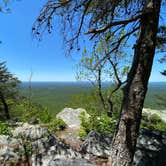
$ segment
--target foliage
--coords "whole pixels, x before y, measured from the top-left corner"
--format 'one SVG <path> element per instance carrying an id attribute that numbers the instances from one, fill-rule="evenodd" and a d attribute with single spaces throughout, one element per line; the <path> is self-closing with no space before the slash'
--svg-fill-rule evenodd
<path id="1" fill-rule="evenodd" d="M 87 134 L 86 130 L 82 127 L 81 127 L 78 133 L 79 136 L 81 140 L 86 140 L 88 132 Z"/>
<path id="2" fill-rule="evenodd" d="M 157 130 L 166 131 L 166 123 L 163 121 L 162 120 L 159 115 L 155 114 L 150 115 L 146 113 L 143 113 L 142 118 L 141 124 L 141 128 L 147 128 L 153 130 Z"/>
<path id="3" fill-rule="evenodd" d="M 62 119 L 58 118 L 55 118 L 55 119 L 51 121 L 48 125 L 49 126 L 47 126 L 50 131 L 51 132 L 55 133 L 56 131 L 60 131 L 65 129 L 66 128 L 66 124 L 65 123 Z"/>
<path id="4" fill-rule="evenodd" d="M 0 135 L 11 135 L 11 129 L 8 122 L 6 121 L 2 122 L 0 122 Z"/>
<path id="5" fill-rule="evenodd" d="M 166 101 L 165 103 L 166 96 L 165 91 L 166 93 L 166 88 L 165 83 L 150 83 L 149 86 L 145 101 L 144 106 L 146 108 L 148 108 L 160 110 L 165 110 L 166 108 Z"/>
<path id="6" fill-rule="evenodd" d="M 24 97 L 21 101 L 21 104 L 19 104 L 15 107 L 13 112 L 12 117 L 24 122 L 28 122 L 31 123 L 37 121 L 38 123 L 38 120 L 41 124 L 45 124 L 46 128 L 47 126 L 49 130 L 53 132 L 60 130 L 64 130 L 66 128 L 66 124 L 63 121 L 63 120 L 55 118 L 48 110 L 47 108 L 37 103 L 32 103 L 32 101 L 30 107 L 29 104 L 29 100 L 25 98 Z"/>
<path id="7" fill-rule="evenodd" d="M 156 95 L 157 104 L 166 108 L 166 93 L 162 93 L 164 94 Z"/>
<path id="8" fill-rule="evenodd" d="M 71 107 L 76 108 L 81 107 L 86 108 L 89 106 L 85 107 L 85 106 L 90 100 L 91 99 L 84 100 L 81 98 L 86 98 L 86 96 L 90 95 L 93 88 L 91 87 L 89 83 L 80 82 L 74 83 L 41 83 L 43 82 L 37 83 L 33 82 L 32 85 L 32 102 L 35 103 L 40 103 L 43 107 L 47 107 L 48 111 L 51 115 L 52 116 L 56 116 L 57 113 L 61 111 L 64 107 Z M 156 95 L 163 96 L 163 100 L 164 98 L 164 92 L 166 91 L 166 87 L 164 83 L 162 84 L 158 83 L 152 84 L 150 82 L 148 89 L 145 102 L 144 107 L 154 109 L 165 109 L 165 107 L 159 104 L 157 98 L 156 100 Z M 28 83 L 23 82 L 20 87 L 20 91 L 21 95 L 28 97 Z M 106 89 L 110 87 L 110 86 L 111 85 L 107 84 L 102 88 Z M 121 99 L 117 100 L 121 102 Z M 117 104 L 115 104 L 115 107 L 117 107 Z M 89 108 L 85 110 L 89 111 Z M 117 101 L 114 102 L 117 103 Z"/>
<path id="9" fill-rule="evenodd" d="M 98 97 L 100 101 L 103 106 L 102 106 L 105 111 L 107 111 L 109 116 L 112 116 L 112 113 L 116 111 L 115 110 L 114 108 L 115 104 L 113 100 L 115 95 L 124 83 L 123 80 L 125 80 L 127 73 L 128 73 L 130 64 L 129 63 L 130 56 L 126 53 L 120 48 L 114 52 L 109 53 L 110 50 L 112 46 L 111 44 L 114 39 L 116 39 L 116 35 L 111 35 L 109 30 L 108 32 L 101 37 L 94 47 L 92 51 L 90 51 L 85 48 L 84 49 L 82 56 L 78 65 L 78 69 L 77 78 L 80 82 L 80 80 L 86 81 L 84 80 L 90 81 L 90 82 L 96 90 L 96 94 Z M 111 85 L 107 90 L 108 93 L 105 95 L 103 91 L 103 86 L 106 81 L 112 83 L 112 87 Z M 124 30 L 122 30 L 120 34 L 120 35 L 124 36 Z M 127 44 L 125 43 L 124 42 L 123 48 L 127 48 Z M 121 65 L 125 63 L 125 65 Z"/>
<path id="10" fill-rule="evenodd" d="M 29 101 L 28 99 L 24 97 L 20 97 L 19 99 L 19 103 L 16 104 L 15 107 L 13 107 L 11 114 L 13 118 L 15 118 L 21 121 L 30 122 L 34 120 L 35 119 L 41 120 L 40 121 L 40 122 L 45 123 L 51 122 L 50 121 L 52 117 L 50 113 L 49 113 L 47 108 L 37 103 L 31 103 L 29 106 Z"/>
<path id="11" fill-rule="evenodd" d="M 87 92 L 85 92 L 81 94 L 77 94 L 72 96 L 71 101 L 67 105 L 73 108 L 76 108 L 81 107 L 85 109 L 88 113 L 93 114 L 99 115 L 108 113 L 106 112 L 108 111 L 104 109 L 102 103 L 98 94 L 98 92 L 95 88 L 91 88 L 89 93 Z M 114 110 L 113 114 L 117 116 L 119 115 L 119 113 L 122 97 L 122 93 L 120 90 L 113 96 L 112 100 L 114 104 Z M 103 92 L 103 97 L 106 98 L 110 92 L 110 88 L 107 87 L 107 86 L 102 90 Z"/>
<path id="12" fill-rule="evenodd" d="M 71 82 L 72 83 L 66 82 L 61 83 L 63 82 L 57 83 L 59 82 L 53 83 L 49 82 L 45 83 L 41 82 L 37 83 L 36 82 L 32 82 L 32 92 L 31 99 L 33 103 L 40 103 L 43 107 L 47 107 L 52 116 L 57 116 L 55 115 L 63 109 L 63 108 L 67 106 L 66 102 L 67 103 L 69 103 L 73 95 L 75 95 L 88 92 L 91 88 L 89 84 L 85 83 L 78 83 L 80 82 L 75 83 Z M 30 85 L 26 82 L 23 82 L 20 87 L 20 91 L 22 96 L 28 97 L 28 90 L 29 92 L 28 85 Z"/>
<path id="13" fill-rule="evenodd" d="M 91 89 L 89 93 L 85 92 L 81 94 L 76 94 L 72 96 L 71 100 L 68 105 L 73 108 L 76 108 L 80 107 L 86 109 L 88 113 L 92 113 L 96 112 L 96 115 L 98 111 L 98 114 L 101 114 L 105 112 L 105 111 L 102 105 L 95 89 Z"/>
<path id="14" fill-rule="evenodd" d="M 4 119 L 5 116 L 8 120 L 10 117 L 9 110 L 9 106 L 13 105 L 17 100 L 18 92 L 18 86 L 20 82 L 17 77 L 16 77 L 8 71 L 7 67 L 5 62 L 0 62 L 0 110 L 2 110 L 3 110 L 3 112 L 1 111 L 0 116 L 1 119 Z M 3 113 L 4 112 L 5 115 L 3 115 Z"/>
<path id="15" fill-rule="evenodd" d="M 81 125 L 81 129 L 79 135 L 80 137 L 84 139 L 89 132 L 93 130 L 105 133 L 113 133 L 115 130 L 116 123 L 116 119 L 111 118 L 106 115 L 97 116 L 96 114 L 93 114 L 89 117 L 86 116 L 84 112 L 80 115 Z"/>

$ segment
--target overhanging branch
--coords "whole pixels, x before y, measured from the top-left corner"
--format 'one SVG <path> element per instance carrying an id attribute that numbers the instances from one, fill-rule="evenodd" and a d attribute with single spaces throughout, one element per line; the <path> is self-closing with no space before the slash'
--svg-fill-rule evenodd
<path id="1" fill-rule="evenodd" d="M 104 32 L 111 27 L 114 26 L 125 24 L 125 25 L 129 23 L 133 22 L 141 18 L 142 15 L 139 15 L 128 19 L 119 21 L 111 22 L 105 26 L 99 29 L 92 29 L 84 33 L 87 34 L 96 34 Z"/>

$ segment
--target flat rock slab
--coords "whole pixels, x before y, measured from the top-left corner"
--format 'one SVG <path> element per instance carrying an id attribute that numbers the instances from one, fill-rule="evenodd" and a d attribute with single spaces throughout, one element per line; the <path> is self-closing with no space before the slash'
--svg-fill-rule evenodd
<path id="1" fill-rule="evenodd" d="M 80 129 L 80 123 L 81 125 L 80 116 L 82 112 L 83 114 L 83 111 L 88 118 L 89 116 L 89 114 L 87 114 L 86 110 L 82 108 L 75 109 L 69 108 L 65 108 L 60 112 L 58 113 L 56 117 L 59 118 L 61 118 L 66 124 L 69 128 L 72 128 L 78 130 Z"/>

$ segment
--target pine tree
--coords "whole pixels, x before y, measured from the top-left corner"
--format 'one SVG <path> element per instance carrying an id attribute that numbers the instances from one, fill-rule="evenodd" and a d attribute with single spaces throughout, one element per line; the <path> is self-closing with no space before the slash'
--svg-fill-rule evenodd
<path id="1" fill-rule="evenodd" d="M 0 62 L 0 108 L 1 112 L 0 115 L 2 119 L 10 119 L 11 117 L 10 118 L 9 107 L 9 101 L 13 101 L 17 98 L 18 90 L 17 88 L 20 81 L 15 76 L 9 72 L 6 66 L 6 63 L 4 62 Z"/>

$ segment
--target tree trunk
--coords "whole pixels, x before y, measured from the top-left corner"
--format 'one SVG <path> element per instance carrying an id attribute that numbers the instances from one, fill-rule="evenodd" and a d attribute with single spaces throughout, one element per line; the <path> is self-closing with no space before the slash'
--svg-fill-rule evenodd
<path id="1" fill-rule="evenodd" d="M 9 109 L 8 105 L 5 100 L 4 96 L 0 93 L 0 99 L 3 105 L 6 118 L 7 119 L 9 120 L 10 118 Z"/>
<path id="2" fill-rule="evenodd" d="M 112 142 L 112 146 L 111 153 L 108 164 L 110 166 L 131 166 L 133 161 L 134 151 L 135 153 L 136 142 L 140 124 L 143 105 L 147 89 L 149 77 L 151 72 L 152 65 L 155 52 L 156 38 L 158 27 L 158 23 L 160 10 L 161 0 L 147 0 L 147 3 L 144 8 L 142 16 L 140 22 L 140 31 L 138 39 L 134 48 L 135 49 L 133 61 L 131 69 L 128 75 L 128 80 L 123 92 L 124 94 L 122 106 L 121 111 L 121 117 L 119 121 L 118 128 L 117 132 L 115 134 Z"/>

